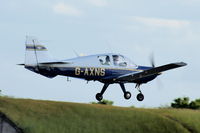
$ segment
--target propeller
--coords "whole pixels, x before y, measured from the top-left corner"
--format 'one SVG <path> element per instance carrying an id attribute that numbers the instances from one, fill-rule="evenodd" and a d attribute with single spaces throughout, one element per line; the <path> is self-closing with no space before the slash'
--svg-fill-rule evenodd
<path id="1" fill-rule="evenodd" d="M 154 54 L 152 53 L 150 56 L 150 62 L 152 67 L 154 68 L 155 66 Z"/>
<path id="2" fill-rule="evenodd" d="M 155 62 L 154 54 L 152 53 L 149 58 L 150 59 L 150 63 L 153 68 L 156 67 Z M 159 88 L 163 88 L 164 85 L 163 84 L 160 78 L 157 77 L 156 81 L 158 89 Z"/>

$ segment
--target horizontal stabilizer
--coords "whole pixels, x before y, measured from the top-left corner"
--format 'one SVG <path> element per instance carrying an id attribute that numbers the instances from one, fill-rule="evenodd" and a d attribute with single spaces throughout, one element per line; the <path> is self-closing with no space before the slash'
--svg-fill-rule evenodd
<path id="1" fill-rule="evenodd" d="M 161 72 L 166 71 L 172 69 L 174 69 L 180 67 L 186 66 L 187 64 L 183 62 L 179 62 L 177 63 L 173 63 L 161 66 L 146 70 L 143 71 L 138 73 L 132 73 L 128 75 L 127 74 L 123 76 L 123 75 L 115 79 L 115 80 L 120 81 L 133 81 L 144 78 L 150 76 L 155 75 L 159 75 Z"/>
<path id="2" fill-rule="evenodd" d="M 38 63 L 38 65 L 47 65 L 60 64 L 72 64 L 72 62 L 40 62 L 42 63 Z M 25 66 L 25 64 L 16 64 L 18 65 Z"/>
<path id="3" fill-rule="evenodd" d="M 18 65 L 25 66 L 25 64 L 16 64 Z"/>
<path id="4" fill-rule="evenodd" d="M 46 62 L 38 63 L 42 65 L 47 65 L 60 64 L 72 64 L 72 62 L 61 62 L 57 61 L 59 62 Z"/>

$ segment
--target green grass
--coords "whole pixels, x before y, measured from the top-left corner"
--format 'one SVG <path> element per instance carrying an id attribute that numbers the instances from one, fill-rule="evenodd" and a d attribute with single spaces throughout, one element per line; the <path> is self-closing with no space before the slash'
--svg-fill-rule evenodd
<path id="1" fill-rule="evenodd" d="M 190 133 L 188 132 L 196 133 L 200 133 L 200 111 L 186 110 L 164 109 L 149 109 L 127 108 L 117 107 L 102 105 L 83 104 L 62 102 L 49 101 L 45 101 L 26 99 L 19 99 L 0 97 L 0 111 L 4 113 L 12 120 L 23 129 L 25 133 Z"/>

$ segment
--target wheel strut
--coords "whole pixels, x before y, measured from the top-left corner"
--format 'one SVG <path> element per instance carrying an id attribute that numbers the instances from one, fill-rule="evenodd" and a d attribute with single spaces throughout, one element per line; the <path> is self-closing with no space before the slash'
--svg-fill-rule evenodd
<path id="1" fill-rule="evenodd" d="M 142 93 L 140 87 L 141 84 L 137 83 L 135 87 L 140 93 Z"/>

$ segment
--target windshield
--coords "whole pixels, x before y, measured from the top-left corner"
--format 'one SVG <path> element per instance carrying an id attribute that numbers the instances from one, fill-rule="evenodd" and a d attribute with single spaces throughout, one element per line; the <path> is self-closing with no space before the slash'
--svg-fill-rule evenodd
<path id="1" fill-rule="evenodd" d="M 113 58 L 113 63 L 115 66 L 126 67 L 136 67 L 136 65 L 129 59 L 121 55 L 114 55 L 112 56 Z"/>
<path id="2" fill-rule="evenodd" d="M 102 55 L 104 56 L 98 56 L 98 59 L 101 65 L 110 65 L 111 64 L 110 59 L 111 58 L 107 55 Z"/>

